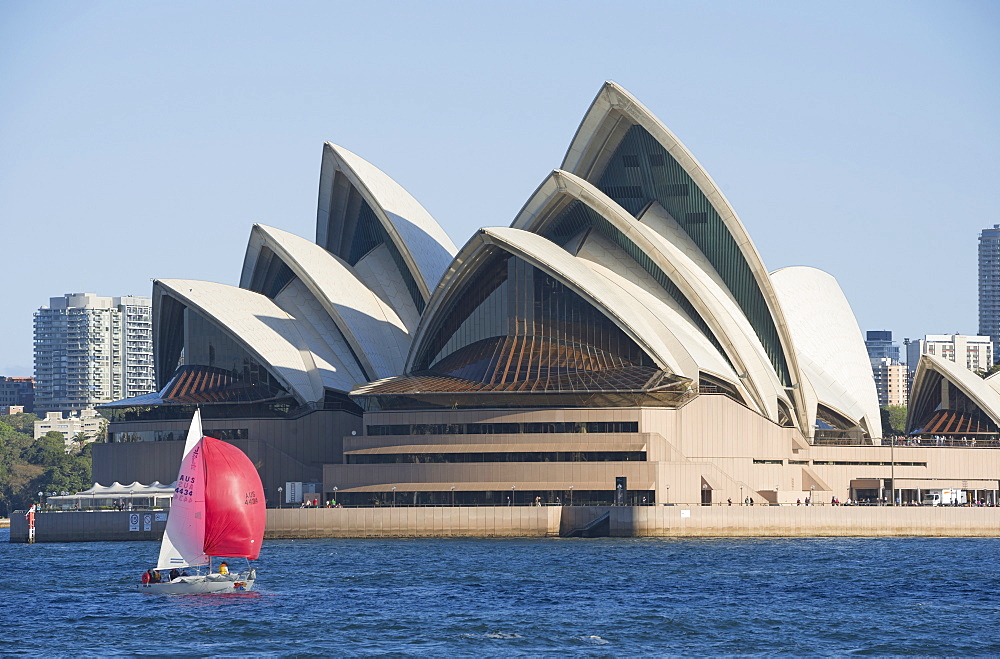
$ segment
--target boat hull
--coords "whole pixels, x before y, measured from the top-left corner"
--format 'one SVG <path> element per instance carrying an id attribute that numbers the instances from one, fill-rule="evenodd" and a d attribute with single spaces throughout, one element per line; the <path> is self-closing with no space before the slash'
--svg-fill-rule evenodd
<path id="1" fill-rule="evenodd" d="M 138 592 L 150 594 L 213 594 L 242 593 L 252 591 L 255 583 L 255 574 L 229 575 L 212 574 L 207 576 L 180 577 L 169 582 L 138 584 L 136 588 Z"/>

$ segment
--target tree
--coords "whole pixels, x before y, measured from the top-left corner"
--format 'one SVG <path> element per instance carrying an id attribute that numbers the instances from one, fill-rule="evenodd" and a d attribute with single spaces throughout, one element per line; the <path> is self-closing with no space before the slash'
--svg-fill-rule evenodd
<path id="1" fill-rule="evenodd" d="M 40 418 L 30 413 L 23 413 L 21 414 L 11 415 L 4 418 L 5 423 L 18 432 L 33 436 L 34 430 L 34 423 Z"/>
<path id="2" fill-rule="evenodd" d="M 34 421 L 38 419 L 34 415 L 24 414 L 0 418 L 0 515 L 8 516 L 12 510 L 25 509 L 37 499 L 37 492 L 75 492 L 91 487 L 91 453 L 89 444 L 68 455 L 64 438 L 61 433 L 51 431 L 37 440 L 33 439 Z"/>
<path id="3" fill-rule="evenodd" d="M 57 431 L 49 431 L 42 437 L 36 440 L 28 450 L 21 455 L 28 459 L 31 463 L 43 466 L 50 466 L 58 463 L 62 455 L 66 455 L 66 447 L 65 438 L 63 434 Z"/>
<path id="4" fill-rule="evenodd" d="M 977 375 L 985 379 L 994 374 L 1000 371 L 1000 363 L 995 364 L 986 370 L 976 370 Z"/>
<path id="5" fill-rule="evenodd" d="M 881 409 L 881 417 L 883 434 L 890 435 L 900 435 L 905 433 L 905 425 L 907 413 L 907 406 L 886 406 Z"/>

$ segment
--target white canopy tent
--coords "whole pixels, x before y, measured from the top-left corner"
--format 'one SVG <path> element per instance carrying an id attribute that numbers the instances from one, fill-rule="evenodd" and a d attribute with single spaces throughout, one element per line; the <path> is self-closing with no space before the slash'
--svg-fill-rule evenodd
<path id="1" fill-rule="evenodd" d="M 176 483 L 167 486 L 157 481 L 147 485 L 136 482 L 124 485 L 115 481 L 110 487 L 95 483 L 87 490 L 74 494 L 49 496 L 46 502 L 48 506 L 64 509 L 110 507 L 116 499 L 132 507 L 141 506 L 146 508 L 169 507 Z"/>

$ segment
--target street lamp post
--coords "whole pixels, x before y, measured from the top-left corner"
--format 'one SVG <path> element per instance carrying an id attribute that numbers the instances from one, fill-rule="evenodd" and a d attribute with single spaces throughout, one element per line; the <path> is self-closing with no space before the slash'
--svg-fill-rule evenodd
<path id="1" fill-rule="evenodd" d="M 570 485 L 569 487 L 570 499 L 570 506 L 573 506 L 573 497 L 574 485 Z"/>
<path id="2" fill-rule="evenodd" d="M 333 505 L 336 506 L 337 504 L 337 494 L 338 488 L 339 487 L 335 486 L 332 488 L 333 496 Z"/>
<path id="3" fill-rule="evenodd" d="M 891 505 L 895 506 L 896 504 L 894 471 L 895 460 L 894 462 L 894 451 L 895 437 L 891 435 L 890 439 L 891 443 L 891 489 L 892 501 Z"/>
<path id="4" fill-rule="evenodd" d="M 282 486 L 278 486 L 277 491 L 279 496 L 278 497 L 278 507 L 281 508 L 283 503 L 282 496 L 283 492 L 283 488 Z"/>
<path id="5" fill-rule="evenodd" d="M 742 484 L 740 487 L 740 504 L 741 506 L 745 505 L 745 500 L 743 494 L 743 492 L 744 488 Z"/>
<path id="6" fill-rule="evenodd" d="M 397 487 L 396 486 L 392 486 L 392 504 L 394 508 L 396 504 L 396 491 Z"/>
<path id="7" fill-rule="evenodd" d="M 455 487 L 453 484 L 451 487 L 451 500 L 452 498 L 451 504 L 453 508 L 455 505 Z"/>
<path id="8" fill-rule="evenodd" d="M 43 492 L 39 490 L 38 494 L 39 506 L 40 508 L 44 508 Z"/>
<path id="9" fill-rule="evenodd" d="M 511 506 L 516 505 L 516 496 L 515 492 L 516 488 L 516 485 L 512 485 L 511 490 L 512 490 L 511 501 Z"/>
<path id="10" fill-rule="evenodd" d="M 809 505 L 814 505 L 814 490 L 815 486 L 811 484 L 810 489 L 810 494 Z"/>
<path id="11" fill-rule="evenodd" d="M 665 504 L 670 505 L 670 497 L 669 499 L 670 486 L 668 483 L 666 486 L 666 500 Z"/>

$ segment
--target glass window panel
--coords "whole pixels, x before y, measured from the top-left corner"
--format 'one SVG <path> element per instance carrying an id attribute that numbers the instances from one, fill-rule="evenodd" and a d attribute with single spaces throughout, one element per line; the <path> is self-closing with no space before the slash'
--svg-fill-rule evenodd
<path id="1" fill-rule="evenodd" d="M 790 385 L 790 378 L 783 351 L 770 311 L 754 276 L 733 237 L 712 205 L 677 161 L 642 126 L 634 125 L 629 129 L 596 185 L 636 218 L 650 201 L 657 200 L 674 218 L 699 217 L 704 213 L 704 220 L 681 222 L 684 228 L 717 270 L 754 328 L 781 380 L 786 385 Z M 647 162 L 649 166 L 627 167 L 620 155 L 643 154 L 640 163 Z M 674 194 L 682 184 L 689 187 L 689 194 L 684 196 Z M 662 157 L 663 166 L 652 165 Z"/>
<path id="2" fill-rule="evenodd" d="M 295 275 L 289 267 L 267 247 L 262 247 L 252 279 L 250 286 L 250 290 L 260 293 L 270 298 L 274 299 L 282 289 L 295 279 Z"/>
<path id="3" fill-rule="evenodd" d="M 240 345 L 213 323 L 192 309 L 186 309 L 185 314 L 185 364 L 172 381 L 172 395 L 180 396 L 179 387 L 190 386 L 192 392 L 227 391 L 230 395 L 224 400 L 259 400 L 276 396 L 287 392 L 268 370 Z M 190 381 L 190 385 L 185 384 L 185 377 Z"/>

